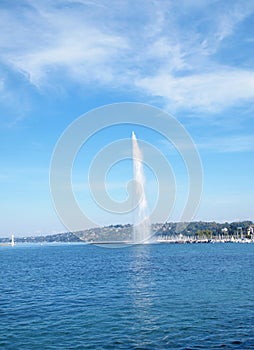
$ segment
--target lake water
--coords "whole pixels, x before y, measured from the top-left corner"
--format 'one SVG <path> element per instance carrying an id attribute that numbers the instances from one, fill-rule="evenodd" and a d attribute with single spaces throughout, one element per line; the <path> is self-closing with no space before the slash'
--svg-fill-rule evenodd
<path id="1" fill-rule="evenodd" d="M 123 249 L 108 249 L 90 245 L 59 245 L 0 247 L 0 349 L 7 349 L 135 349 L 254 349 L 254 244 L 203 244 L 181 245 L 162 244 L 154 245 L 133 246 Z"/>

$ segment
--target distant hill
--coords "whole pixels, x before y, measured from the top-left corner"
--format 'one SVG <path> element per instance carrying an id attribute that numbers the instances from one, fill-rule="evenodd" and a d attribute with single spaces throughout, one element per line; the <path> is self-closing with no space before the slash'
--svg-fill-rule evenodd
<path id="1" fill-rule="evenodd" d="M 119 224 L 117 225 L 113 225 L 88 229 L 77 232 L 68 232 L 51 235 L 46 235 L 25 237 L 21 238 L 18 237 L 14 240 L 19 243 L 42 243 L 46 242 L 50 243 L 57 242 L 61 242 L 65 243 L 72 242 L 80 242 L 126 241 L 130 241 L 132 238 L 133 226 L 129 224 L 123 225 Z M 197 221 L 199 222 L 180 223 L 168 222 L 164 224 L 158 223 L 152 225 L 152 231 L 155 237 L 161 236 L 160 237 L 180 234 L 188 236 L 196 236 L 201 234 L 213 236 L 220 235 L 226 235 L 230 236 L 240 234 L 246 236 L 248 228 L 254 225 L 252 221 L 231 222 L 231 223 L 226 222 L 224 223 L 209 222 Z M 7 243 L 10 241 L 9 237 L 0 239 L 0 243 Z"/>

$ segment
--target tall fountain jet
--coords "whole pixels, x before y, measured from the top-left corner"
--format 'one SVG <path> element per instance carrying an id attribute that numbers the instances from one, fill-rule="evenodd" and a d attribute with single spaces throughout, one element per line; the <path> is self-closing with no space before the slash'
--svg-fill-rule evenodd
<path id="1" fill-rule="evenodd" d="M 132 132 L 132 147 L 133 169 L 133 177 L 135 182 L 133 194 L 135 203 L 138 203 L 137 207 L 134 211 L 134 222 L 133 237 L 134 243 L 140 244 L 149 243 L 150 238 L 151 234 L 151 227 L 150 220 L 148 214 L 148 208 L 146 196 L 145 191 L 145 177 L 143 167 L 143 158 L 142 153 L 139 147 L 136 136 L 134 132 Z"/>

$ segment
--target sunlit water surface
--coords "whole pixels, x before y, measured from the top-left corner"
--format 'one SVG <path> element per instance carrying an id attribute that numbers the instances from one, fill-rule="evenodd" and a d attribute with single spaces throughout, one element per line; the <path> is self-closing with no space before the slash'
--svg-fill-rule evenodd
<path id="1" fill-rule="evenodd" d="M 0 247 L 0 349 L 6 349 L 179 349 L 254 349 L 254 244 L 211 244 L 175 245 L 163 244 L 133 246 L 123 249 L 109 249 L 85 245 L 59 245 Z"/>

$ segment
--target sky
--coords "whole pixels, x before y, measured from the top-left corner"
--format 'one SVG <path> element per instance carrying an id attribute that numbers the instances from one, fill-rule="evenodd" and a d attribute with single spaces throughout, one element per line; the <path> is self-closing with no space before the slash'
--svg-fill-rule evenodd
<path id="1" fill-rule="evenodd" d="M 254 124 L 254 2 L 250 0 L 241 1 L 211 0 L 147 1 L 59 0 L 13 1 L 1 0 L 0 5 L 0 86 L 0 237 L 6 237 L 13 233 L 18 236 L 50 234 L 67 230 L 58 216 L 52 200 L 49 179 L 51 160 L 56 145 L 60 137 L 75 120 L 86 113 L 87 128 L 97 117 L 89 112 L 105 105 L 125 102 L 140 103 L 153 106 L 173 116 L 190 135 L 199 152 L 203 170 L 203 190 L 199 206 L 192 220 L 219 221 L 253 220 Z M 90 193 L 88 175 L 91 164 L 101 150 L 109 144 L 120 139 L 130 138 L 133 129 L 139 139 L 157 148 L 165 156 L 171 167 L 177 184 L 175 205 L 170 214 L 169 220 L 178 221 L 188 193 L 188 175 L 184 166 L 184 161 L 163 136 L 154 130 L 131 123 L 112 126 L 99 131 L 81 147 L 73 163 L 73 191 L 82 211 L 88 211 L 96 225 L 107 225 L 132 220 L 130 216 L 125 217 L 99 212 Z M 117 162 L 105 176 L 106 186 L 111 197 L 119 201 L 126 199 L 126 183 L 132 179 L 131 159 L 127 159 Z M 155 176 L 150 166 L 145 166 L 148 202 L 153 206 L 158 196 L 154 184 L 157 176 L 161 177 L 162 187 L 168 183 L 161 168 Z M 98 182 L 94 184 L 100 194 L 102 184 Z M 161 126 L 168 122 L 160 120 Z"/>

